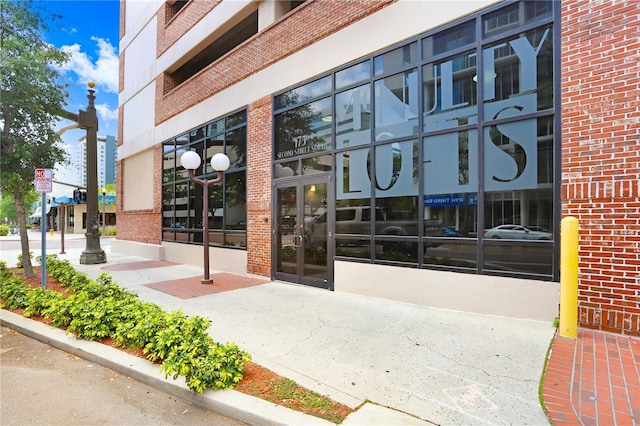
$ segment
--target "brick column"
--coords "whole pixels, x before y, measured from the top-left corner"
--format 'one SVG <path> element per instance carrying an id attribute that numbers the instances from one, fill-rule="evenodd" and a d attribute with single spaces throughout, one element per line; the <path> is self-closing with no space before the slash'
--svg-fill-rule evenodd
<path id="1" fill-rule="evenodd" d="M 272 108 L 271 97 L 267 96 L 251 104 L 248 109 L 247 128 L 247 256 L 248 260 L 247 271 L 249 273 L 271 277 L 271 189 L 272 175 L 271 171 L 272 147 Z"/>
<path id="2" fill-rule="evenodd" d="M 608 1 L 582 0 L 562 2 L 562 184 L 563 214 L 578 217 L 580 225 L 579 298 L 579 326 L 640 335 L 640 186 L 640 65 L 638 27 L 640 20 L 638 1 Z"/>

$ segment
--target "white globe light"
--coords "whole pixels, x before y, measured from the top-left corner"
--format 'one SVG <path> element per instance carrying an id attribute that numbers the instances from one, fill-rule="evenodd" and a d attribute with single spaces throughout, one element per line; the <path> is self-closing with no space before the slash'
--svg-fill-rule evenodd
<path id="1" fill-rule="evenodd" d="M 224 171 L 228 169 L 230 165 L 230 161 L 228 157 L 226 155 L 222 153 L 216 153 L 211 159 L 211 164 L 212 168 L 216 171 Z"/>
<path id="2" fill-rule="evenodd" d="M 201 158 L 196 152 L 192 151 L 186 151 L 181 157 L 181 163 L 183 167 L 190 170 L 194 170 L 201 165 Z"/>

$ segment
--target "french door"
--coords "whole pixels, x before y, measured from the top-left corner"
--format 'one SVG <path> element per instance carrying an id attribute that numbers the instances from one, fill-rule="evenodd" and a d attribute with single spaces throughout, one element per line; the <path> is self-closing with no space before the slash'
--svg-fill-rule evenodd
<path id="1" fill-rule="evenodd" d="M 302 178 L 296 181 L 276 184 L 274 190 L 275 210 L 274 214 L 272 248 L 275 279 L 329 289 L 333 289 L 333 263 L 328 260 L 333 258 L 333 244 L 328 244 L 329 236 L 329 221 L 331 193 L 328 177 L 311 176 Z"/>

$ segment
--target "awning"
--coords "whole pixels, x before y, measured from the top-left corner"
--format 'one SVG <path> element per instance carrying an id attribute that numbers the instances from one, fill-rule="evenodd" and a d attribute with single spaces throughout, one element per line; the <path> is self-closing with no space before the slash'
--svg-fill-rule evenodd
<path id="1" fill-rule="evenodd" d="M 37 206 L 33 214 L 28 217 L 32 218 L 40 218 L 42 215 L 42 211 L 41 206 Z M 51 207 L 51 205 L 47 204 L 46 207 L 46 214 L 48 215 L 50 211 Z"/>
<path id="2" fill-rule="evenodd" d="M 73 200 L 73 195 L 74 189 L 69 189 L 58 193 L 54 195 L 50 195 L 51 202 L 51 206 L 55 207 L 59 207 L 60 203 L 69 204 L 79 204 Z"/>
<path id="3" fill-rule="evenodd" d="M 106 205 L 115 205 L 116 195 L 114 194 L 106 194 L 104 198 L 105 198 L 104 203 Z M 102 194 L 98 194 L 98 202 L 101 203 L 103 202 L 103 196 Z"/>

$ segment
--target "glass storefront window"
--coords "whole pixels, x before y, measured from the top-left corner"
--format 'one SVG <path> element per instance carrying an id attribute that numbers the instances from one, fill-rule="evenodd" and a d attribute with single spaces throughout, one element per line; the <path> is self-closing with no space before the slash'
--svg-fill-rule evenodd
<path id="1" fill-rule="evenodd" d="M 402 197 L 382 198 L 376 199 L 376 206 L 377 212 L 376 216 L 375 235 L 394 236 L 418 236 L 419 232 L 418 208 L 417 197 L 406 196 Z"/>
<path id="2" fill-rule="evenodd" d="M 553 106 L 553 50 L 552 29 L 550 25 L 527 32 L 521 36 L 493 44 L 483 49 L 484 85 L 484 111 L 485 119 L 492 120 L 539 111 Z"/>
<path id="3" fill-rule="evenodd" d="M 484 37 L 494 36 L 507 31 L 513 30 L 523 25 L 538 21 L 552 17 L 553 11 L 553 2 L 549 0 L 539 0 L 535 1 L 531 1 L 515 3 L 488 14 L 482 20 L 482 28 Z"/>
<path id="4" fill-rule="evenodd" d="M 417 69 L 406 71 L 374 82 L 375 97 L 375 141 L 382 141 L 417 134 L 418 114 L 418 76 Z"/>
<path id="5" fill-rule="evenodd" d="M 423 168 L 424 190 L 425 196 L 461 193 L 478 193 L 478 139 L 476 129 L 466 130 L 427 137 L 423 139 Z"/>
<path id="6" fill-rule="evenodd" d="M 225 134 L 226 144 L 225 154 L 230 158 L 230 169 L 233 169 L 246 166 L 246 127 L 242 127 L 228 132 Z"/>
<path id="7" fill-rule="evenodd" d="M 224 147 L 225 141 L 221 136 L 220 138 L 210 139 L 206 141 L 206 153 L 203 161 L 205 165 L 206 169 L 207 176 L 215 176 L 217 172 L 211 167 L 210 160 L 215 154 L 220 153 L 224 153 Z"/>
<path id="8" fill-rule="evenodd" d="M 514 190 L 525 190 L 538 188 L 538 178 L 539 170 L 538 166 L 539 156 L 537 129 L 537 119 L 529 119 L 485 127 L 485 191 Z"/>
<path id="9" fill-rule="evenodd" d="M 204 138 L 205 133 L 205 129 L 204 127 L 200 127 L 190 132 L 190 140 L 191 142 L 198 141 Z"/>
<path id="10" fill-rule="evenodd" d="M 378 76 L 384 74 L 415 64 L 418 58 L 418 44 L 415 42 L 408 45 L 398 48 L 374 58 L 374 75 Z"/>
<path id="11" fill-rule="evenodd" d="M 402 196 L 416 196 L 418 193 L 418 145 L 417 140 L 411 140 L 402 142 L 393 142 L 375 147 L 375 165 L 373 173 L 376 191 L 375 195 L 377 199 Z"/>
<path id="12" fill-rule="evenodd" d="M 450 128 L 454 129 L 459 126 L 477 123 L 476 53 L 469 52 L 437 62 L 428 64 L 423 67 L 423 124 L 425 133 Z"/>
<path id="13" fill-rule="evenodd" d="M 164 185 L 162 188 L 162 225 L 164 228 L 171 227 L 175 227 L 175 220 L 174 216 L 175 212 L 174 208 L 175 204 L 175 198 L 174 189 L 173 185 Z"/>
<path id="14" fill-rule="evenodd" d="M 172 182 L 176 179 L 175 173 L 175 169 L 176 151 L 166 152 L 163 156 L 163 169 L 162 182 L 165 183 Z"/>
<path id="15" fill-rule="evenodd" d="M 244 124 L 246 124 L 246 111 L 242 110 L 225 118 L 225 128 L 228 129 Z"/>
<path id="16" fill-rule="evenodd" d="M 327 76 L 293 89 L 279 95 L 274 98 L 274 109 L 277 110 L 284 108 L 289 107 L 308 102 L 309 100 L 330 94 L 332 89 L 332 81 L 331 76 Z"/>
<path id="17" fill-rule="evenodd" d="M 448 30 L 442 31 L 426 38 L 422 42 L 423 57 L 428 59 L 433 56 L 448 52 L 471 44 L 475 42 L 475 21 L 472 20 L 454 27 Z"/>
<path id="18" fill-rule="evenodd" d="M 369 80 L 371 75 L 370 66 L 370 61 L 368 60 L 335 73 L 335 80 L 336 90 L 339 90 L 345 87 Z"/>
<path id="19" fill-rule="evenodd" d="M 343 257 L 361 259 L 371 259 L 371 238 L 353 238 L 341 237 L 335 239 L 336 243 L 335 254 L 339 257 Z"/>
<path id="20" fill-rule="evenodd" d="M 275 97 L 274 126 L 275 143 L 274 172 L 275 178 L 335 172 L 335 255 L 342 258 L 468 272 L 549 277 L 557 274 L 553 251 L 557 189 L 554 181 L 555 159 L 559 142 L 553 132 L 557 119 L 554 114 L 554 49 L 560 41 L 553 39 L 553 0 L 511 2 L 492 6 L 490 12 L 464 18 L 441 31 L 435 31 L 384 52 L 373 53 L 366 59 Z M 309 151 L 313 138 L 321 138 L 324 150 Z"/>
<path id="21" fill-rule="evenodd" d="M 299 171 L 299 166 L 298 161 L 292 161 L 290 162 L 286 162 L 275 164 L 274 169 L 274 178 L 289 177 L 300 174 Z"/>
<path id="22" fill-rule="evenodd" d="M 386 238 L 377 238 L 375 245 L 375 259 L 384 262 L 398 262 L 415 264 L 418 263 L 418 247 L 419 245 L 417 241 L 410 241 L 403 239 L 393 239 L 391 236 Z"/>
<path id="23" fill-rule="evenodd" d="M 552 190 L 527 190 L 494 192 L 485 194 L 485 238 L 494 239 L 539 240 L 553 240 L 552 226 L 553 222 L 553 207 Z"/>
<path id="24" fill-rule="evenodd" d="M 483 269 L 494 273 L 511 275 L 515 273 L 536 275 L 541 276 L 549 276 L 553 274 L 552 268 L 553 262 L 553 243 L 546 241 L 528 241 L 522 240 L 500 241 L 492 239 L 486 239 L 483 247 L 484 253 L 484 260 Z"/>
<path id="25" fill-rule="evenodd" d="M 302 172 L 304 175 L 308 175 L 320 173 L 328 173 L 332 171 L 331 155 L 321 155 L 302 159 Z"/>
<path id="26" fill-rule="evenodd" d="M 473 272 L 477 269 L 477 249 L 476 242 L 472 240 L 462 241 L 464 240 L 440 240 L 439 243 L 429 243 L 424 245 L 423 259 L 422 260 L 424 264 L 432 268 L 437 269 L 453 270 Z"/>
<path id="27" fill-rule="evenodd" d="M 336 94 L 335 98 L 336 106 L 335 116 L 336 120 L 336 148 L 349 147 L 370 144 L 371 140 L 371 84 L 367 84 Z"/>
<path id="28" fill-rule="evenodd" d="M 336 200 L 358 199 L 371 196 L 370 157 L 370 148 L 342 152 L 337 154 L 335 167 L 336 175 Z"/>
<path id="29" fill-rule="evenodd" d="M 226 245 L 242 246 L 246 247 L 247 212 L 246 205 L 246 173 L 242 172 L 228 173 L 225 177 L 225 196 L 224 209 L 225 229 L 228 231 L 225 242 Z"/>
<path id="30" fill-rule="evenodd" d="M 331 98 L 325 98 L 276 115 L 274 122 L 275 141 L 274 160 L 280 160 L 305 155 L 322 153 L 331 149 L 332 111 Z"/>
<path id="31" fill-rule="evenodd" d="M 179 148 L 183 146 L 187 146 L 189 143 L 189 133 L 181 135 L 177 137 L 176 136 L 175 143 L 177 148 Z"/>
<path id="32" fill-rule="evenodd" d="M 225 121 L 222 119 L 209 124 L 207 127 L 207 137 L 212 137 L 224 131 L 225 125 L 224 126 Z"/>
<path id="33" fill-rule="evenodd" d="M 338 203 L 335 216 L 336 220 L 335 229 L 335 234 L 356 234 L 369 236 L 371 234 L 372 210 L 370 204 L 370 199 L 355 199 L 353 200 L 344 200 Z M 382 211 L 378 209 L 375 213 L 377 219 L 383 219 Z M 325 212 L 320 218 L 327 217 Z"/>
<path id="34" fill-rule="evenodd" d="M 210 229 L 209 239 L 211 244 L 246 247 L 246 173 L 243 169 L 246 165 L 246 124 L 246 111 L 241 111 L 225 118 L 219 119 L 199 127 L 163 144 L 165 148 L 171 146 L 178 147 L 175 151 L 165 152 L 163 158 L 162 216 L 163 240 L 187 243 L 202 243 L 203 220 L 208 220 Z M 210 166 L 210 158 L 217 153 L 226 153 L 230 158 L 232 171 L 225 173 L 223 183 L 209 186 L 209 211 L 205 219 L 202 214 L 203 200 L 203 187 L 188 181 L 188 171 L 181 165 L 180 158 L 183 153 L 188 151 L 196 151 L 202 160 L 202 165 L 195 170 L 194 174 L 199 177 L 203 177 L 203 165 L 206 164 L 206 178 L 211 179 L 217 174 Z M 225 131 L 224 123 L 237 128 Z"/>
<path id="35" fill-rule="evenodd" d="M 175 205 L 175 224 L 176 229 L 189 228 L 194 226 L 189 221 L 189 199 L 188 188 L 189 186 L 187 182 L 175 183 L 174 203 Z"/>

